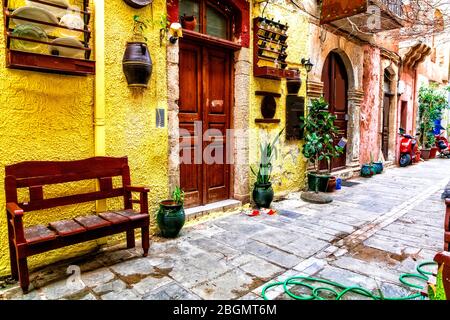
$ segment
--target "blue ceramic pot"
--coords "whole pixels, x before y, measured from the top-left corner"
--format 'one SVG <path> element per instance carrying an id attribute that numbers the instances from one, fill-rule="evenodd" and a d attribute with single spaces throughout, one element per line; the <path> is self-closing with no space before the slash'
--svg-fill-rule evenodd
<path id="1" fill-rule="evenodd" d="M 361 168 L 361 176 L 364 177 L 370 177 L 374 174 L 372 165 L 367 164 L 363 164 Z"/>
<path id="2" fill-rule="evenodd" d="M 373 165 L 376 174 L 381 174 L 383 172 L 384 166 L 382 162 L 374 162 Z"/>

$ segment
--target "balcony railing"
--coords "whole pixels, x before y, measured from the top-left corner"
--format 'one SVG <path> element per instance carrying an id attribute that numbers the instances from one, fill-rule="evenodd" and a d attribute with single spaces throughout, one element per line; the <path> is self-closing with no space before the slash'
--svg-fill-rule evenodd
<path id="1" fill-rule="evenodd" d="M 373 34 L 385 31 L 393 30 L 402 28 L 404 24 L 403 18 L 404 16 L 402 0 L 354 0 L 350 1 L 334 0 L 322 0 L 321 24 L 330 24 L 340 29 L 365 40 L 369 39 Z M 377 9 L 372 8 L 377 7 Z"/>
<path id="2" fill-rule="evenodd" d="M 390 11 L 394 14 L 399 17 L 403 17 L 403 1 L 401 0 L 381 0 L 381 1 L 384 5 L 388 7 L 389 11 Z"/>

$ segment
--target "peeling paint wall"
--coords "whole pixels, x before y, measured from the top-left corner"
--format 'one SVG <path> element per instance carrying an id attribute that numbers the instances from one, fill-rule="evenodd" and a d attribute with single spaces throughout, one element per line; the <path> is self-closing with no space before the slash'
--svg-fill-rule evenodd
<path id="1" fill-rule="evenodd" d="M 287 89 L 285 80 L 279 81 L 251 77 L 250 96 L 249 126 L 251 134 L 249 140 L 250 164 L 256 168 L 260 160 L 260 143 L 265 141 L 272 140 L 286 124 L 286 99 Z M 298 96 L 306 96 L 306 72 L 300 64 L 301 58 L 308 58 L 308 31 L 309 25 L 307 17 L 292 5 L 288 5 L 283 1 L 275 1 L 267 6 L 265 13 L 273 18 L 289 25 L 288 36 L 288 67 L 297 67 L 301 70 L 303 83 Z M 273 164 L 274 168 L 272 180 L 275 193 L 279 195 L 298 190 L 303 189 L 305 185 L 306 167 L 306 162 L 301 152 L 303 142 L 297 141 L 286 141 L 284 133 L 278 146 L 280 153 L 277 161 Z M 276 98 L 277 106 L 275 118 L 281 120 L 281 124 L 267 125 L 255 124 L 255 119 L 262 118 L 260 108 L 263 97 L 255 96 L 254 92 L 259 90 L 280 93 L 282 98 Z M 253 7 L 252 18 L 260 16 L 264 4 Z M 250 190 L 252 190 L 256 177 L 250 172 Z"/>
<path id="2" fill-rule="evenodd" d="M 380 106 L 382 102 L 380 99 L 380 83 L 383 79 L 380 73 L 380 67 L 381 63 L 380 54 L 380 50 L 371 46 L 365 46 L 364 51 L 364 66 L 363 81 L 364 99 L 361 106 L 360 139 L 361 144 L 360 153 L 360 159 L 361 163 L 366 163 L 370 162 L 372 153 L 373 160 L 377 161 L 379 157 L 381 146 L 381 142 L 379 134 L 380 110 Z"/>

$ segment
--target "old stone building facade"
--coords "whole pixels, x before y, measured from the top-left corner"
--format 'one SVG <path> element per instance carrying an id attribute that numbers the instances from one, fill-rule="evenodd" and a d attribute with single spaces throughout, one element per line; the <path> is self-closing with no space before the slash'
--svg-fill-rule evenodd
<path id="1" fill-rule="evenodd" d="M 0 53 L 0 103 L 8 107 L 0 110 L 0 147 L 5 151 L 1 158 L 0 179 L 4 178 L 4 165 L 31 160 L 72 160 L 98 156 L 128 156 L 133 183 L 150 187 L 149 208 L 152 213 L 177 185 L 186 190 L 186 206 L 191 214 L 202 214 L 252 202 L 251 192 L 256 179 L 251 169 L 259 164 L 261 143 L 270 140 L 283 129 L 295 126 L 299 116 L 307 113 L 310 100 L 323 96 L 330 102 L 330 110 L 338 117 L 339 137 L 346 141 L 345 153 L 332 163 L 333 174 L 347 179 L 358 174 L 362 163 L 382 157 L 394 165 L 398 160 L 398 130 L 401 125 L 409 132 L 416 130 L 417 90 L 422 83 L 448 84 L 449 47 L 432 38 L 419 42 L 396 43 L 389 40 L 389 33 L 402 27 L 398 17 L 402 13 L 398 5 L 387 7 L 385 1 L 373 1 L 385 17 L 376 32 L 366 25 L 373 16 L 367 9 L 360 12 L 361 20 L 349 22 L 346 18 L 322 21 L 324 9 L 315 0 L 299 1 L 275 0 L 268 1 L 244 0 L 154 0 L 152 5 L 139 9 L 131 8 L 123 0 L 91 1 L 92 17 L 90 24 L 96 63 L 95 75 L 80 77 L 6 68 L 4 52 Z M 286 133 L 281 136 L 272 178 L 276 198 L 305 189 L 308 164 L 301 152 L 305 140 L 297 132 L 291 137 Z M 153 73 L 146 90 L 129 89 L 122 69 L 122 61 L 126 43 L 131 38 L 135 14 L 151 22 L 145 32 L 153 64 Z M 35 267 L 90 251 L 108 242 L 101 240 L 30 259 L 30 266 Z M 0 276 L 9 273 L 6 217 L 0 216 Z M 195 16 L 198 22 L 192 29 L 184 28 L 182 37 L 173 39 L 165 27 L 182 21 L 187 16 Z M 257 36 L 260 21 L 269 21 L 266 27 L 279 36 L 267 44 Z M 71 208 L 60 219 L 71 218 L 81 211 L 92 212 L 100 209 L 94 203 Z M 226 161 L 221 163 L 205 163 L 201 158 L 205 153 L 222 154 Z M 288 92 L 287 79 L 302 82 L 298 92 Z M 263 43 L 267 52 L 280 51 L 281 55 L 258 59 Z M 46 223 L 45 214 L 27 218 L 26 223 Z M 261 106 L 268 100 L 271 117 L 264 116 Z M 4 188 L 0 183 L 0 205 L 5 205 Z M 208 147 L 215 142 L 223 143 L 212 152 Z M 312 63 L 311 70 L 307 70 L 305 60 Z M 368 1 L 355 1 L 348 5 L 362 4 Z M 94 190 L 97 186 L 93 181 L 88 190 Z M 71 190 L 55 189 L 55 194 Z M 5 41 L 3 31 L 0 37 L 2 45 Z M 99 207 L 115 205 L 105 202 Z M 195 162 L 198 151 L 201 162 Z M 18 7 L 26 2 L 17 0 Z"/>

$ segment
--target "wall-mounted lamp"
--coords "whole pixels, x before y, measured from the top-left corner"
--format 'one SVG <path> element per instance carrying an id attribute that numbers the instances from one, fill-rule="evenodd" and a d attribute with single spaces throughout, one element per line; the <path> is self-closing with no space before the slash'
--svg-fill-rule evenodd
<path id="1" fill-rule="evenodd" d="M 312 69 L 314 65 L 310 60 L 308 57 L 308 59 L 302 58 L 301 63 L 305 68 L 307 72 L 307 73 L 311 72 Z"/>
<path id="2" fill-rule="evenodd" d="M 179 38 L 183 37 L 182 32 L 182 25 L 179 23 L 172 23 L 169 28 L 169 33 L 170 37 L 169 39 L 170 43 L 175 44 Z"/>

